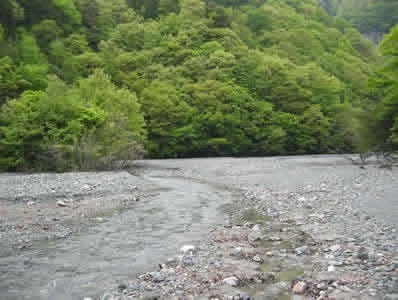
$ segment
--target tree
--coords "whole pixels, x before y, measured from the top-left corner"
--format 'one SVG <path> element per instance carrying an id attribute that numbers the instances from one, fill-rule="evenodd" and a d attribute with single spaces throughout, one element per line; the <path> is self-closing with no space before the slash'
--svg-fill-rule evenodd
<path id="1" fill-rule="evenodd" d="M 398 45 L 398 25 L 391 29 L 391 31 L 383 40 L 380 46 L 380 50 L 384 58 L 379 72 L 379 76 L 375 81 L 377 87 L 382 88 L 383 92 L 383 99 L 376 109 L 377 119 L 377 131 L 376 142 L 383 148 L 387 150 L 398 150 Z"/>
<path id="2" fill-rule="evenodd" d="M 62 31 L 54 20 L 44 20 L 39 23 L 35 25 L 32 27 L 32 31 L 36 39 L 37 43 L 40 47 L 43 52 L 47 54 L 49 54 L 50 50 L 50 44 L 55 40 L 61 37 L 62 35 Z"/>
<path id="3" fill-rule="evenodd" d="M 303 114 L 300 118 L 300 134 L 298 138 L 298 145 L 299 149 L 305 153 L 323 153 L 327 152 L 330 146 L 329 142 L 330 140 L 330 125 L 329 120 L 325 117 L 320 108 L 320 105 L 313 105 L 308 108 Z"/>
<path id="4" fill-rule="evenodd" d="M 0 112 L 0 170 L 20 170 L 36 168 L 40 169 L 103 168 L 112 166 L 115 161 L 135 158 L 137 154 L 141 152 L 141 145 L 145 138 L 144 120 L 140 112 L 140 107 L 134 94 L 122 89 L 116 88 L 102 71 L 97 71 L 88 78 L 80 81 L 77 86 L 69 87 L 57 79 L 52 79 L 46 91 L 28 91 L 22 94 L 19 99 L 11 100 L 3 106 Z"/>

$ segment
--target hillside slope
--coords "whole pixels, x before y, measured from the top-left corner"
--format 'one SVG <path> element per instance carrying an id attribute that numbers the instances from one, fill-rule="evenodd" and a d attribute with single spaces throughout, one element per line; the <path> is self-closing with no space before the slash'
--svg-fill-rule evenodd
<path id="1" fill-rule="evenodd" d="M 144 144 L 149 157 L 176 157 L 230 155 L 258 155 L 348 152 L 359 148 L 360 115 L 377 99 L 367 80 L 374 74 L 375 48 L 348 24 L 329 16 L 314 0 L 220 1 L 178 0 L 113 1 L 99 0 L 46 0 L 45 6 L 41 0 L 8 0 L 2 2 L 0 46 L 0 100 L 3 104 L 0 121 L 0 169 L 91 167 L 94 161 L 111 162 L 115 160 L 132 158 L 131 153 L 141 153 L 139 145 Z"/>
<path id="2" fill-rule="evenodd" d="M 388 33 L 393 26 L 398 23 L 398 1 L 390 0 L 372 0 L 368 1 L 360 0 L 321 0 L 321 4 L 325 7 L 330 14 L 346 19 L 348 21 L 361 32 L 367 36 L 372 40 L 378 43 L 380 42 L 384 34 Z"/>

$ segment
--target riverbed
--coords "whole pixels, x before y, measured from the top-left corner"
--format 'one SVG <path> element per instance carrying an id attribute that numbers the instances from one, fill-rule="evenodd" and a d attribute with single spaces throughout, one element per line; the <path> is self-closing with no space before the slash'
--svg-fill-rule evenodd
<path id="1" fill-rule="evenodd" d="M 223 158 L 137 161 L 129 171 L 117 172 L 50 174 L 0 174 L 0 215 L 1 219 L 0 284 L 1 299 L 81 299 L 86 296 L 95 298 L 115 289 L 120 284 L 152 270 L 175 255 L 183 245 L 201 245 L 211 231 L 224 226 L 240 213 L 239 202 L 249 210 L 252 202 L 255 207 L 272 216 L 285 214 L 318 240 L 335 235 L 335 242 L 343 243 L 342 236 L 351 237 L 361 235 L 364 228 L 389 228 L 383 235 L 383 240 L 373 242 L 371 233 L 368 238 L 370 247 L 382 246 L 394 250 L 398 215 L 398 174 L 396 169 L 384 169 L 375 164 L 359 167 L 343 156 L 304 156 L 298 157 L 254 158 Z M 310 216 L 322 213 L 333 218 L 324 223 L 314 226 Z M 344 217 L 352 215 L 358 215 L 358 220 L 349 220 Z M 341 210 L 341 215 L 333 211 L 331 207 Z"/>

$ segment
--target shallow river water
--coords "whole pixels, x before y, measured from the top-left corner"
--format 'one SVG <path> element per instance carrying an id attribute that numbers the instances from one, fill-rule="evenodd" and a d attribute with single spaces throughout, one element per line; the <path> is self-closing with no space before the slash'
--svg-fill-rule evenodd
<path id="1" fill-rule="evenodd" d="M 80 232 L 62 240 L 54 240 L 36 243 L 28 249 L 14 255 L 0 258 L 0 299 L 81 299 L 85 296 L 95 297 L 142 272 L 152 270 L 159 263 L 174 255 L 185 244 L 197 244 L 210 227 L 224 222 L 225 205 L 231 202 L 234 196 L 234 192 L 186 179 L 165 177 L 146 177 L 159 188 L 156 193 L 137 202 L 130 210 L 116 210 L 94 226 L 82 226 Z"/>

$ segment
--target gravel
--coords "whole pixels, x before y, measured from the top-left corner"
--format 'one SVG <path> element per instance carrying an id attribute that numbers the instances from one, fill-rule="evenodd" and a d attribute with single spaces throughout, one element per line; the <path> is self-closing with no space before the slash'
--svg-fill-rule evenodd
<path id="1" fill-rule="evenodd" d="M 124 295 L 135 298 L 143 295 L 138 291 L 149 284 L 161 299 L 176 296 L 173 285 L 181 284 L 184 296 L 191 295 L 209 297 L 215 294 L 224 299 L 234 299 L 243 289 L 255 298 L 277 299 L 282 295 L 299 294 L 300 299 L 393 299 L 398 296 L 397 245 L 397 231 L 398 214 L 396 197 L 398 174 L 397 169 L 390 170 L 381 168 L 375 163 L 361 169 L 343 156 L 307 156 L 254 159 L 207 159 L 187 160 L 155 161 L 144 161 L 136 164 L 145 168 L 170 168 L 168 175 L 187 177 L 227 187 L 238 188 L 246 191 L 244 199 L 240 199 L 235 208 L 234 221 L 223 228 L 216 228 L 213 234 L 191 258 L 194 263 L 189 269 L 180 264 L 182 277 L 177 276 L 170 282 L 152 285 L 152 280 L 147 282 L 132 280 L 132 284 Z M 246 216 L 246 223 L 242 225 L 239 217 Z M 210 283 L 202 284 L 210 278 L 214 280 Z M 225 290 L 225 285 L 235 288 Z M 259 226 L 266 227 L 261 232 Z M 210 277 L 209 268 L 214 275 Z"/>
<path id="2" fill-rule="evenodd" d="M 204 183 L 222 189 L 236 191 L 242 196 L 232 203 L 223 225 L 214 226 L 200 244 L 182 246 L 181 251 L 150 271 L 118 283 L 112 291 L 104 295 L 103 299 L 192 299 L 282 299 L 287 296 L 296 299 L 398 299 L 398 256 L 397 251 L 398 201 L 398 170 L 380 168 L 376 162 L 360 168 L 344 156 L 328 156 L 280 157 L 273 158 L 207 159 L 144 161 L 135 163 L 134 173 L 144 175 L 148 173 L 159 178 L 178 177 Z M 26 247 L 31 241 L 24 232 L 39 232 L 35 238 L 51 235 L 67 236 L 73 233 L 73 226 L 65 226 L 60 220 L 72 219 L 72 223 L 94 207 L 101 211 L 106 203 L 113 203 L 107 209 L 122 207 L 143 197 L 151 188 L 142 177 L 132 176 L 125 172 L 21 175 L 5 174 L 0 176 L 0 210 L 2 218 L 0 225 L 1 239 L 9 239 L 13 246 Z"/>

